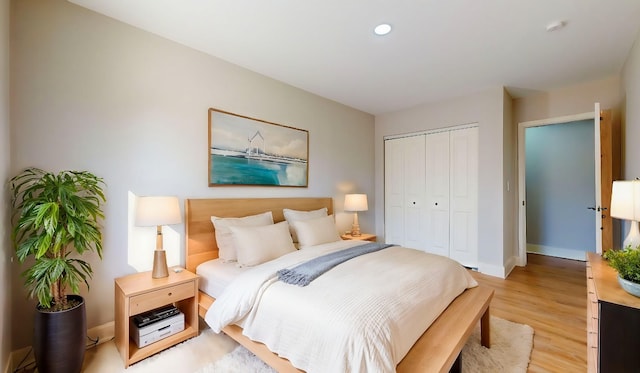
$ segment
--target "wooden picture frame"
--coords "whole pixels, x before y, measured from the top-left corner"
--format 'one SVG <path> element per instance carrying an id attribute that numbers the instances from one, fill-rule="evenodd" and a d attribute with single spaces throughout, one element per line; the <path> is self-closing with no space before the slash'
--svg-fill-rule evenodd
<path id="1" fill-rule="evenodd" d="M 265 186 L 308 187 L 308 171 L 309 131 L 236 114 L 216 109 L 210 107 L 208 116 L 209 142 L 208 173 L 209 187 L 238 185 Z"/>

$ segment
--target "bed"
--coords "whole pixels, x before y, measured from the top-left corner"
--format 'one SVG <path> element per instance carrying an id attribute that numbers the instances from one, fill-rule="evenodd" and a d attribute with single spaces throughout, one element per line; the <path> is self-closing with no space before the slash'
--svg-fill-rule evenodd
<path id="1" fill-rule="evenodd" d="M 460 370 L 460 352 L 479 321 L 481 325 L 481 344 L 490 347 L 489 305 L 494 291 L 481 285 L 466 290 L 453 301 L 419 338 L 396 367 L 397 372 L 443 372 Z M 198 265 L 218 258 L 218 251 L 211 216 L 226 217 L 242 217 L 271 211 L 275 223 L 284 221 L 283 208 L 306 211 L 326 208 L 329 214 L 333 213 L 333 203 L 331 198 L 251 198 L 247 199 L 189 199 L 185 201 L 186 225 L 186 268 L 195 273 Z M 301 372 L 287 360 L 270 351 L 264 344 L 253 341 L 244 335 L 241 327 L 234 324 L 223 327 L 222 331 L 238 342 L 279 372 Z M 215 301 L 214 297 L 200 290 L 198 299 L 199 315 L 204 318 L 207 311 Z"/>

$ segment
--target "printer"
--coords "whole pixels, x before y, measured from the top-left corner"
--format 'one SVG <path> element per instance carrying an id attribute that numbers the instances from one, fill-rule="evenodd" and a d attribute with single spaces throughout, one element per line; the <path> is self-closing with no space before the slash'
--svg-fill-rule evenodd
<path id="1" fill-rule="evenodd" d="M 139 348 L 141 348 L 165 338 L 184 330 L 184 314 L 176 307 L 172 305 L 168 305 L 140 314 L 134 316 L 130 318 L 130 334 Z"/>

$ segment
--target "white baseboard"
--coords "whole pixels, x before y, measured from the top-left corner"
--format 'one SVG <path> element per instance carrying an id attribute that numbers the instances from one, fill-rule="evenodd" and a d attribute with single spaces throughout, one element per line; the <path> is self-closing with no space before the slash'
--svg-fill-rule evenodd
<path id="1" fill-rule="evenodd" d="M 556 257 L 575 260 L 582 261 L 586 261 L 586 251 L 582 251 L 570 249 L 547 246 L 543 245 L 527 244 L 527 252 L 530 253 L 541 254 Z"/>
<path id="2" fill-rule="evenodd" d="M 27 347 L 11 352 L 5 371 L 5 373 L 12 373 L 21 362 L 23 366 L 35 361 L 32 351 L 32 346 L 27 346 Z M 115 322 L 113 321 L 88 329 L 87 336 L 93 340 L 97 340 L 98 344 L 104 343 L 113 339 L 115 334 Z M 90 345 L 89 340 L 87 345 Z M 24 358 L 28 355 L 28 358 Z"/>

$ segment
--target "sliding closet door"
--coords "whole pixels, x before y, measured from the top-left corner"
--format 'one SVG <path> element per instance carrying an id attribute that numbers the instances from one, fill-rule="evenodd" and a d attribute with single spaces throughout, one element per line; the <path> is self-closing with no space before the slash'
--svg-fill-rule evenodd
<path id="1" fill-rule="evenodd" d="M 424 211 L 425 165 L 425 135 L 419 135 L 385 141 L 385 242 L 423 250 L 425 246 L 425 239 L 424 228 L 426 215 Z"/>
<path id="2" fill-rule="evenodd" d="M 450 131 L 450 246 L 449 257 L 468 267 L 477 267 L 478 259 L 478 207 L 478 127 Z"/>
<path id="3" fill-rule="evenodd" d="M 449 164 L 449 131 L 430 134 L 426 135 L 426 183 L 425 187 L 426 211 L 427 215 L 426 222 L 426 244 L 425 251 L 445 256 L 449 256 L 450 234 L 450 227 L 449 218 L 450 213 L 449 192 L 450 187 Z"/>

